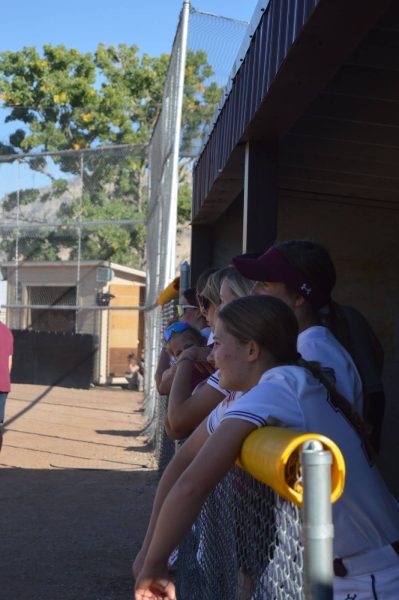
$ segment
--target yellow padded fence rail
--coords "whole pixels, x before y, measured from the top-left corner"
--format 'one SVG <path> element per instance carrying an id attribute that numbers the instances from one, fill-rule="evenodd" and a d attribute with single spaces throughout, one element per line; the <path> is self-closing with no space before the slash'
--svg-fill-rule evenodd
<path id="1" fill-rule="evenodd" d="M 174 299 L 178 296 L 180 283 L 180 277 L 178 276 L 163 290 L 160 293 L 157 300 L 158 305 L 162 306 L 166 303 L 173 299 Z"/>
<path id="2" fill-rule="evenodd" d="M 283 428 L 269 426 L 255 430 L 245 439 L 237 464 L 254 478 L 271 487 L 282 497 L 298 505 L 302 504 L 303 499 L 300 464 L 300 456 L 303 443 L 309 440 L 317 440 L 323 444 L 324 449 L 330 451 L 333 459 L 331 483 L 331 502 L 334 503 L 343 494 L 345 479 L 345 464 L 343 456 L 337 445 L 327 437 L 316 433 L 303 433 Z"/>

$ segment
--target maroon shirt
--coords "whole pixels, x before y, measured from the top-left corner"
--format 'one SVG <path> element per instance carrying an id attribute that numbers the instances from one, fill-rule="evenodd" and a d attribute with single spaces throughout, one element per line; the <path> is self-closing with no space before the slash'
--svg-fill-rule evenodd
<path id="1" fill-rule="evenodd" d="M 0 392 L 9 392 L 10 390 L 9 358 L 13 353 L 13 336 L 11 332 L 7 326 L 0 321 Z"/>

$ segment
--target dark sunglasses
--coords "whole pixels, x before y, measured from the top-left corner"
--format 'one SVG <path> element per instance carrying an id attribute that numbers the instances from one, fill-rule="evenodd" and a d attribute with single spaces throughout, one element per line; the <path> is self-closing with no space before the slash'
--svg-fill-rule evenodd
<path id="1" fill-rule="evenodd" d="M 180 333 L 187 330 L 192 328 L 190 325 L 185 322 L 177 322 L 172 324 L 166 328 L 164 334 L 164 338 L 167 343 L 169 342 L 174 332 L 175 333 Z"/>

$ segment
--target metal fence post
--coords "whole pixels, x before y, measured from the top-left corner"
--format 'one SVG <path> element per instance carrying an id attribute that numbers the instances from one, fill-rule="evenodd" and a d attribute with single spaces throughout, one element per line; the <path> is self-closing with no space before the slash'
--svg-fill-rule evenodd
<path id="1" fill-rule="evenodd" d="M 188 262 L 184 261 L 180 266 L 180 284 L 179 295 L 181 295 L 184 291 L 190 287 L 190 266 Z"/>
<path id="2" fill-rule="evenodd" d="M 330 452 L 323 449 L 322 443 L 316 440 L 309 440 L 303 444 L 301 458 L 303 481 L 303 519 L 306 596 L 306 600 L 333 600 L 333 548 L 332 544 L 333 536 L 331 493 L 331 474 L 332 456 Z"/>

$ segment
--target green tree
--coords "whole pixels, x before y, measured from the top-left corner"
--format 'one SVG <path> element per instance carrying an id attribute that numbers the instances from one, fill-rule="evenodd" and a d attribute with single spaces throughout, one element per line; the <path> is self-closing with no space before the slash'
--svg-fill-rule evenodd
<path id="1" fill-rule="evenodd" d="M 98 220 L 140 218 L 146 213 L 138 192 L 146 167 L 144 147 L 149 141 L 161 104 L 169 57 L 166 53 L 158 57 L 140 56 L 138 47 L 123 45 L 106 47 L 100 43 L 95 53 L 81 53 L 62 45 L 54 47 L 47 43 L 40 52 L 35 48 L 23 48 L 20 52 L 0 52 L 0 99 L 5 107 L 11 108 L 5 122 L 16 124 L 13 133 L 0 144 L 0 153 L 5 154 L 73 150 L 77 153 L 54 156 L 53 160 L 61 171 L 69 175 L 80 175 L 83 167 L 83 196 L 62 207 L 59 216 L 66 219 Z M 220 95 L 220 89 L 208 82 L 212 72 L 204 52 L 189 52 L 187 58 L 183 128 L 183 146 L 188 152 L 191 141 L 200 135 L 202 129 L 210 119 Z M 82 239 L 86 258 L 107 258 L 135 266 L 142 266 L 145 230 L 140 226 L 129 229 L 113 227 L 112 231 L 106 227 L 86 232 Z M 29 158 L 30 168 L 46 174 L 53 180 L 52 196 L 61 196 L 67 186 L 65 180 L 49 172 L 45 157 Z M 62 248 L 62 236 L 56 235 L 53 240 L 49 235 L 43 242 L 42 253 L 38 239 L 32 246 L 31 251 L 36 257 L 52 256 Z M 111 155 L 107 152 L 81 155 L 81 151 L 90 148 L 122 144 L 137 144 L 135 152 Z M 183 212 L 187 212 L 187 186 L 185 182 Z"/>

